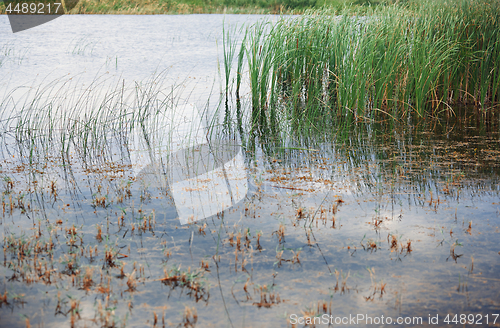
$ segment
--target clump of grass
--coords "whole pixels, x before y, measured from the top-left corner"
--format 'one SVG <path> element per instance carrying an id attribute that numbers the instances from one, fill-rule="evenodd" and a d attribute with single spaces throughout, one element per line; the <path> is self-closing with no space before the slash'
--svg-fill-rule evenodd
<path id="1" fill-rule="evenodd" d="M 336 284 L 332 289 L 335 293 L 340 292 L 340 294 L 343 294 L 349 291 L 349 289 L 347 285 L 348 278 L 350 277 L 350 272 L 347 273 L 347 275 L 342 272 L 335 269 L 334 274 L 335 272 L 336 280 Z M 340 287 L 339 285 L 339 278 L 342 278 Z"/>
<path id="2" fill-rule="evenodd" d="M 97 300 L 97 321 L 104 327 L 116 327 L 116 319 L 114 315 L 114 307 L 110 306 L 109 296 L 108 298 L 107 296 L 105 305 L 103 306 L 101 300 Z"/>
<path id="3" fill-rule="evenodd" d="M 54 202 L 58 201 L 57 200 L 57 188 L 56 183 L 55 181 L 51 181 L 51 183 L 49 187 L 50 191 L 54 198 Z"/>
<path id="4" fill-rule="evenodd" d="M 456 254 L 455 250 L 457 246 L 462 246 L 462 243 L 458 242 L 458 240 L 456 240 L 452 245 L 451 243 L 450 250 L 450 256 L 445 260 L 448 261 L 451 257 L 456 263 L 458 259 L 459 258 L 463 256 L 463 254 Z"/>
<path id="5" fill-rule="evenodd" d="M 188 295 L 194 297 L 196 301 L 201 300 L 207 300 L 209 296 L 208 291 L 205 287 L 205 284 L 203 278 L 203 274 L 205 270 L 200 270 L 193 272 L 189 269 L 186 271 L 182 271 L 179 267 L 175 267 L 168 271 L 164 270 L 164 277 L 159 279 L 162 283 L 173 288 L 179 287 L 188 289 Z"/>
<path id="6" fill-rule="evenodd" d="M 186 306 L 184 312 L 183 320 L 181 324 L 182 326 L 187 327 L 195 327 L 198 320 L 198 318 L 197 311 L 195 307 L 189 308 L 191 307 Z"/>
<path id="7" fill-rule="evenodd" d="M 259 308 L 263 307 L 266 308 L 270 308 L 274 305 L 281 303 L 282 301 L 279 295 L 280 294 L 272 290 L 273 289 L 267 286 L 259 286 L 255 288 L 254 289 L 254 293 L 256 293 L 260 294 L 260 302 L 256 302 L 252 303 Z"/>
<path id="8" fill-rule="evenodd" d="M 70 317 L 70 323 L 72 328 L 75 327 L 75 323 L 77 319 L 81 319 L 80 312 L 80 302 L 73 298 L 70 298 L 70 307 L 69 311 Z"/>
<path id="9" fill-rule="evenodd" d="M 278 228 L 278 230 L 273 232 L 273 235 L 276 234 L 278 238 L 278 242 L 281 243 L 284 241 L 285 235 L 285 226 L 280 221 L 280 224 Z"/>
<path id="10" fill-rule="evenodd" d="M 314 327 L 318 324 L 322 324 L 320 319 L 323 314 L 327 314 L 331 315 L 332 311 L 332 302 L 327 303 L 326 301 L 318 301 L 315 307 L 314 305 L 301 311 L 304 318 L 304 322 L 306 326 L 310 326 Z"/>
<path id="11" fill-rule="evenodd" d="M 8 304 L 7 297 L 8 292 L 6 290 L 3 295 L 1 293 L 0 296 L 0 304 L 4 304 L 2 303 Z"/>
<path id="12" fill-rule="evenodd" d="M 7 62 L 11 62 L 20 65 L 26 57 L 29 50 L 28 48 L 19 48 L 15 43 L 11 42 L 7 42 L 0 46 L 0 67 L 4 65 Z M 0 3 L 0 12 L 4 13 L 5 7 L 4 3 Z"/>
<path id="13" fill-rule="evenodd" d="M 251 99 L 251 120 L 253 125 L 265 130 L 267 126 L 279 126 L 281 121 L 287 121 L 298 126 L 324 124 L 340 121 L 347 122 L 371 122 L 375 120 L 446 115 L 456 115 L 452 107 L 458 104 L 471 105 L 484 113 L 498 105 L 500 93 L 500 48 L 499 1 L 481 1 L 463 0 L 458 3 L 443 0 L 401 3 L 362 10 L 349 8 L 337 16 L 329 10 L 314 10 L 298 17 L 282 19 L 274 25 L 260 23 L 248 28 L 244 44 L 247 60 Z"/>
<path id="14" fill-rule="evenodd" d="M 296 212 L 296 216 L 299 220 L 305 217 L 305 212 L 303 208 L 301 207 L 299 207 Z"/>
<path id="15" fill-rule="evenodd" d="M 412 246 L 412 242 L 409 238 L 406 242 L 407 243 L 399 242 L 399 241 L 397 236 L 393 234 L 388 234 L 387 239 L 391 252 L 391 253 L 395 252 L 401 254 L 405 253 L 405 255 L 406 255 L 410 254 L 413 250 Z"/>
<path id="16" fill-rule="evenodd" d="M 135 270 L 133 270 L 128 276 L 127 274 L 128 279 L 127 281 L 128 291 L 133 291 L 136 289 L 137 283 L 135 276 Z M 123 269 L 123 266 L 122 267 Z"/>
<path id="17" fill-rule="evenodd" d="M 94 268 L 92 267 L 87 267 L 85 271 L 85 276 L 84 274 L 82 289 L 89 291 L 92 286 L 94 285 L 93 278 L 93 274 Z"/>
<path id="18" fill-rule="evenodd" d="M 99 207 L 106 208 L 107 204 L 106 205 L 107 197 L 106 195 L 95 195 L 95 197 L 93 201 L 95 207 Z"/>
<path id="19" fill-rule="evenodd" d="M 110 247 L 107 245 L 105 245 L 105 251 L 104 266 L 107 267 L 113 268 L 119 266 L 117 262 L 118 250 L 112 247 Z"/>
<path id="20" fill-rule="evenodd" d="M 406 253 L 411 253 L 413 250 L 411 245 L 412 241 L 410 240 L 408 240 L 406 244 L 401 246 L 402 250 L 406 250 Z"/>
<path id="21" fill-rule="evenodd" d="M 276 257 L 277 261 L 274 264 L 280 267 L 283 262 L 288 262 L 292 264 L 299 264 L 301 263 L 299 257 L 302 251 L 302 248 L 295 249 L 282 247 L 282 248 L 278 249 L 277 247 L 276 252 Z M 283 258 L 283 255 L 285 251 L 290 251 L 292 254 L 292 258 Z"/>
<path id="22" fill-rule="evenodd" d="M 209 268 L 209 262 L 204 260 L 201 260 L 200 266 L 201 268 L 202 269 L 206 271 L 210 271 Z"/>
<path id="23" fill-rule="evenodd" d="M 69 237 L 69 240 L 67 240 L 67 244 L 71 246 L 76 246 L 77 239 L 79 239 L 81 247 L 83 244 L 83 238 L 82 236 L 77 234 L 77 229 L 73 224 L 72 227 L 68 228 L 65 228 L 66 233 Z"/>
<path id="24" fill-rule="evenodd" d="M 61 262 L 65 267 L 63 273 L 73 277 L 79 272 L 79 263 L 78 259 L 75 254 L 70 254 L 70 256 L 64 254 L 64 258 Z"/>
<path id="25" fill-rule="evenodd" d="M 101 225 L 97 224 L 96 226 L 97 232 L 96 237 L 95 237 L 97 241 L 101 242 L 102 240 L 102 229 Z"/>
<path id="26" fill-rule="evenodd" d="M 139 218 L 137 218 L 138 221 L 142 220 L 142 224 L 139 224 L 138 229 L 139 231 L 144 232 L 149 231 L 153 231 L 155 226 L 156 221 L 155 218 L 155 214 L 154 209 L 151 214 L 147 216 L 145 215 Z M 143 210 L 139 210 L 140 214 L 142 211 Z"/>
<path id="27" fill-rule="evenodd" d="M 394 235 L 391 236 L 390 246 L 391 252 L 397 251 L 398 249 L 398 241 L 396 236 Z M 389 241 L 389 237 L 388 235 L 388 239 Z"/>
<path id="28" fill-rule="evenodd" d="M 362 246 L 364 250 L 372 252 L 377 250 L 379 247 L 376 241 L 370 239 L 366 241 L 366 243 L 361 242 L 361 246 Z"/>
<path id="29" fill-rule="evenodd" d="M 5 188 L 4 194 L 8 194 L 11 193 L 14 187 L 14 182 L 11 177 L 5 176 L 4 175 L 3 180 Z"/>
<path id="30" fill-rule="evenodd" d="M 262 251 L 262 246 L 260 244 L 260 238 L 262 235 L 262 231 L 258 231 L 256 234 L 257 239 L 256 244 L 256 249 L 260 251 L 261 249 Z"/>
<path id="31" fill-rule="evenodd" d="M 387 291 L 386 290 L 387 283 L 383 283 L 382 281 L 379 282 L 375 281 L 375 268 L 367 268 L 368 272 L 369 272 L 372 285 L 371 284 L 371 289 L 373 289 L 373 292 L 368 296 L 364 296 L 365 300 L 368 301 L 374 301 L 376 295 L 378 295 L 380 300 Z"/>

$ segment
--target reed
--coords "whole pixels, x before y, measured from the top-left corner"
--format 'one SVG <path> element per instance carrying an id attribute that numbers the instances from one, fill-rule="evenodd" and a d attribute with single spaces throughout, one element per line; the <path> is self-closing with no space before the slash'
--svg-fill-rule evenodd
<path id="1" fill-rule="evenodd" d="M 444 0 L 434 0 L 365 8 L 361 10 L 355 7 L 346 8 L 338 14 L 331 9 L 311 10 L 299 17 L 283 17 L 274 25 L 264 21 L 247 28 L 247 37 L 241 47 L 245 50 L 250 90 L 252 123 L 262 129 L 284 121 L 304 127 L 319 124 L 330 126 L 334 123 L 370 122 L 383 119 L 399 120 L 410 117 L 434 117 L 456 115 L 454 107 L 465 105 L 483 114 L 498 107 L 500 79 L 500 48 L 499 37 L 500 1 L 464 0 L 457 3 Z"/>
<path id="2" fill-rule="evenodd" d="M 128 139 L 132 137 L 131 131 L 136 127 L 141 127 L 146 141 L 154 137 L 151 133 L 156 118 L 176 106 L 175 86 L 165 86 L 165 73 L 152 74 L 149 80 L 128 84 L 121 80 L 111 80 L 99 75 L 88 87 L 82 89 L 78 81 L 70 79 L 58 79 L 48 83 L 35 84 L 31 87 L 14 89 L 0 101 L 0 109 L 3 155 L 15 156 L 31 166 L 43 165 L 52 157 L 61 158 L 64 165 L 70 163 L 70 154 L 74 153 L 84 168 L 110 161 L 128 160 Z"/>

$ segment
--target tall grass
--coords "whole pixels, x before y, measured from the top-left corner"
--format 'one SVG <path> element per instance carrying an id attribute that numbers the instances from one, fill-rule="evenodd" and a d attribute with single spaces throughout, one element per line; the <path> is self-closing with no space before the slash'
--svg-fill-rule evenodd
<path id="1" fill-rule="evenodd" d="M 154 136 L 150 132 L 156 118 L 176 107 L 180 93 L 175 86 L 167 86 L 165 73 L 153 74 L 149 80 L 131 84 L 121 80 L 111 79 L 99 76 L 87 87 L 83 88 L 76 79 L 58 79 L 48 83 L 42 83 L 24 88 L 16 88 L 6 95 L 0 103 L 1 130 L 0 145 L 4 158 L 13 157 L 27 164 L 40 165 L 50 162 L 51 158 L 58 158 L 66 165 L 74 157 L 85 167 L 106 162 L 119 161 L 128 157 L 128 142 L 134 129 L 142 130 L 145 142 L 149 143 Z"/>
<path id="2" fill-rule="evenodd" d="M 234 56 L 237 46 L 237 42 L 236 38 L 232 37 L 231 30 L 226 30 L 226 27 L 224 23 L 223 28 L 223 50 L 224 80 L 225 84 L 224 89 L 224 96 L 225 118 L 224 118 L 226 126 L 230 127 L 231 115 L 230 107 L 229 103 L 230 87 L 233 85 L 230 83 L 231 79 L 231 71 L 233 67 Z M 233 36 L 235 31 L 233 27 Z"/>
<path id="3" fill-rule="evenodd" d="M 319 122 L 326 123 L 342 120 L 346 122 L 370 121 L 390 118 L 398 120 L 412 116 L 421 117 L 446 115 L 454 115 L 456 105 L 470 105 L 484 113 L 497 106 L 499 101 L 500 71 L 500 1 L 472 0 L 453 1 L 435 0 L 363 9 L 347 8 L 338 15 L 328 9 L 309 11 L 298 17 L 284 17 L 274 25 L 260 23 L 248 28 L 244 44 L 252 102 L 251 121 L 261 127 L 288 119 L 298 124 Z"/>
<path id="4" fill-rule="evenodd" d="M 5 63 L 9 62 L 20 65 L 23 61 L 29 51 L 29 48 L 23 47 L 16 47 L 15 43 L 11 42 L 7 42 L 0 46 L 0 67 L 2 67 Z"/>

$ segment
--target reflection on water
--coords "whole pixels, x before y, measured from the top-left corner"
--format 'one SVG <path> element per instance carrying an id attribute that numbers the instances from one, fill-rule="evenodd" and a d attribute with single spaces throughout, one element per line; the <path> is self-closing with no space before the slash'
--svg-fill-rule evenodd
<path id="1" fill-rule="evenodd" d="M 171 195 L 158 185 L 151 185 L 135 179 L 132 167 L 109 162 L 98 171 L 75 168 L 67 184 L 50 185 L 51 179 L 29 180 L 28 168 L 13 165 L 15 159 L 3 163 L 4 189 L 2 226 L 5 249 L 2 259 L 3 288 L 8 294 L 1 307 L 2 320 L 6 325 L 23 326 L 25 314 L 32 323 L 75 322 L 75 326 L 112 324 L 134 326 L 173 324 L 196 323 L 201 326 L 290 326 L 290 314 L 301 316 L 365 314 L 391 316 L 423 316 L 461 312 L 489 314 L 498 310 L 498 282 L 500 217 L 498 195 L 498 133 L 470 136 L 452 134 L 448 136 L 429 131 L 379 135 L 375 140 L 362 133 L 343 139 L 285 148 L 260 148 L 254 153 L 246 152 L 247 173 L 250 178 L 250 192 L 244 200 L 224 212 L 185 226 L 180 225 Z M 49 165 L 41 175 L 62 174 L 64 169 Z"/>
<path id="2" fill-rule="evenodd" d="M 133 169 L 137 173 L 136 178 L 149 187 L 160 187 L 168 191 L 172 198 L 181 224 L 198 221 L 222 212 L 240 202 L 247 195 L 248 187 L 241 144 L 240 140 L 221 140 L 205 126 L 197 109 L 190 104 L 167 112 L 163 115 L 155 117 L 136 126 L 133 134 L 129 139 L 130 156 Z"/>
<path id="3" fill-rule="evenodd" d="M 224 147 L 239 139 L 216 130 L 215 148 L 205 148 L 206 135 L 182 141 L 197 141 L 169 151 L 181 152 L 180 161 L 191 155 L 209 164 L 191 172 L 181 163 L 164 172 L 150 160 L 162 156 L 136 156 L 142 150 L 134 141 L 152 142 L 145 152 L 154 152 L 162 141 L 146 138 L 165 129 L 152 130 L 135 139 L 141 126 L 129 126 L 130 103 L 135 99 L 118 87 L 105 94 L 105 102 L 87 102 L 110 109 L 94 112 L 53 110 L 57 117 L 39 116 L 27 109 L 14 126 L 3 125 L 1 174 L 2 212 L 0 219 L 3 247 L 0 257 L 0 326 L 13 327 L 39 326 L 110 327 L 117 326 L 290 327 L 296 318 L 313 318 L 325 314 L 341 317 L 360 314 L 389 317 L 421 317 L 428 326 L 428 316 L 439 315 L 441 327 L 447 314 L 481 314 L 491 319 L 499 309 L 500 223 L 499 181 L 500 153 L 498 126 L 469 117 L 443 122 L 412 123 L 412 127 L 400 126 L 381 132 L 375 124 L 344 133 L 340 128 L 314 137 L 271 140 L 268 136 L 239 135 L 244 144 L 229 151 Z M 198 184 L 221 176 L 199 177 L 223 166 L 229 175 L 231 166 L 243 166 L 244 176 L 225 178 L 227 190 L 246 189 L 242 200 L 232 199 L 232 206 L 205 219 L 182 225 L 175 184 L 193 178 Z M 144 91 L 148 109 L 139 123 L 169 111 L 171 93 L 147 92 L 159 80 L 154 80 L 134 90 Z M 91 58 L 104 49 L 83 43 L 67 57 L 82 56 L 84 65 L 96 65 Z M 152 32 L 148 22 L 166 18 L 133 16 L 146 25 L 131 34 L 135 38 Z M 68 104 L 60 88 L 56 102 L 40 101 L 41 105 Z M 178 187 L 191 196 L 201 186 L 183 185 Z M 9 62 L 2 70 L 29 70 Z M 80 22 L 93 22 L 103 18 L 79 17 Z M 129 57 L 131 61 L 142 56 L 140 46 L 134 45 L 139 52 Z M 224 149 L 220 163 L 215 149 Z M 72 17 L 63 17 L 53 23 L 61 24 Z M 32 53 L 28 57 L 31 65 L 37 62 Z M 3 84 L 3 91 L 19 84 Z M 98 24 L 88 27 L 98 35 Z M 203 55 L 204 47 L 192 50 Z M 198 26 L 200 35 L 208 31 Z M 499 327 L 500 322 L 484 324 Z M 146 124 L 150 129 L 162 125 Z"/>

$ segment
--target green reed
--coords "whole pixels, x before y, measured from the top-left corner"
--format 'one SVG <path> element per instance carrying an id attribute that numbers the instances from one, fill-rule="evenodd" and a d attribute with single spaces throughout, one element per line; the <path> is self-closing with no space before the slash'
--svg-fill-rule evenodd
<path id="1" fill-rule="evenodd" d="M 455 114 L 455 105 L 470 105 L 484 113 L 498 106 L 500 81 L 499 74 L 500 48 L 499 35 L 500 1 L 470 0 L 455 1 L 435 0 L 362 9 L 346 8 L 338 15 L 329 9 L 312 10 L 299 17 L 283 17 L 275 24 L 261 22 L 247 29 L 247 38 L 242 46 L 246 52 L 250 90 L 252 122 L 260 126 L 273 125 L 279 120 L 290 120 L 302 126 L 319 120 L 324 123 L 336 121 L 352 122 L 369 121 L 391 118 L 397 120 L 414 115 L 421 117 Z"/>
<path id="2" fill-rule="evenodd" d="M 128 152 L 128 140 L 134 136 L 132 132 L 137 126 L 144 134 L 140 136 L 147 143 L 155 136 L 151 133 L 157 117 L 177 106 L 176 87 L 165 87 L 165 73 L 153 74 L 149 80 L 127 84 L 122 80 L 112 80 L 97 76 L 88 87 L 82 88 L 77 81 L 70 79 L 60 79 L 47 83 L 42 83 L 25 88 L 16 88 L 6 95 L 0 103 L 1 131 L 1 148 L 4 156 L 8 154 L 30 164 L 44 163 L 53 158 L 62 158 L 64 164 L 70 160 L 72 151 L 80 160 L 80 164 L 85 167 L 98 162 L 120 159 Z"/>

